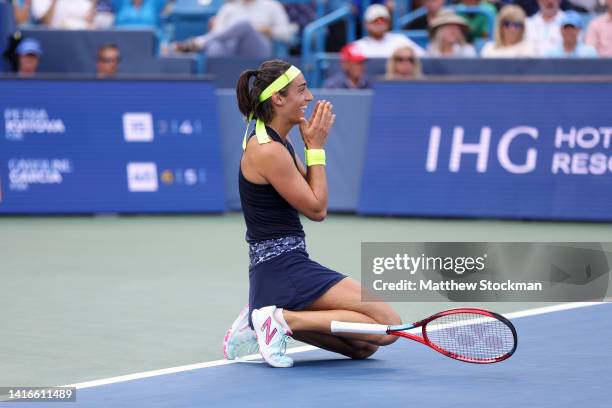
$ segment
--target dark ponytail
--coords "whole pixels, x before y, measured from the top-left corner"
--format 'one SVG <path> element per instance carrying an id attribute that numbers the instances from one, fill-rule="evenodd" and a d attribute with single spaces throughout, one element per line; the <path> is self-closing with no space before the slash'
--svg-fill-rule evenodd
<path id="1" fill-rule="evenodd" d="M 274 113 L 270 98 L 260 104 L 258 98 L 262 91 L 292 66 L 286 62 L 281 60 L 272 60 L 262 63 L 258 70 L 247 70 L 242 73 L 239 78 L 236 87 L 236 91 L 238 106 L 241 113 L 247 118 L 252 111 L 254 114 L 254 118 L 258 118 L 264 121 L 264 123 L 268 123 L 272 120 Z M 284 96 L 288 95 L 286 87 L 278 92 Z M 251 77 L 255 77 L 251 88 L 249 91 L 249 84 Z"/>

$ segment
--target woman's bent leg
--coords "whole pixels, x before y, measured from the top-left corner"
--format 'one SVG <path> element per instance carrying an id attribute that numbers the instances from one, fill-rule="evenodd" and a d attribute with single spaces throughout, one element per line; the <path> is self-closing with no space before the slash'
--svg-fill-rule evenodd
<path id="1" fill-rule="evenodd" d="M 376 352 L 379 346 L 364 341 L 348 339 L 343 338 L 333 335 L 315 332 L 302 331 L 300 332 L 294 332 L 292 336 L 295 339 L 322 349 L 341 354 L 354 359 L 364 359 L 369 357 Z"/>
<path id="2" fill-rule="evenodd" d="M 283 314 L 292 331 L 309 331 L 331 335 L 330 326 L 332 320 L 391 325 L 401 324 L 401 319 L 390 306 L 382 302 L 361 302 L 361 284 L 347 277 L 331 288 L 304 311 L 294 311 L 284 310 Z M 378 345 L 387 345 L 392 343 L 398 338 L 390 335 L 377 335 L 344 333 L 333 335 L 339 337 L 366 341 Z"/>

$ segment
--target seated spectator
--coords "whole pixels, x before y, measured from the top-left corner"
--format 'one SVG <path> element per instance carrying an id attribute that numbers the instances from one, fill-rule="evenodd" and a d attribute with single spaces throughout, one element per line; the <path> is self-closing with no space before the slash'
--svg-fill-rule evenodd
<path id="1" fill-rule="evenodd" d="M 370 82 L 365 72 L 364 62 L 366 61 L 366 57 L 358 50 L 354 43 L 344 45 L 340 52 L 340 63 L 342 71 L 327 79 L 323 84 L 323 88 L 338 89 L 365 89 L 370 88 Z"/>
<path id="2" fill-rule="evenodd" d="M 313 22 L 316 18 L 316 6 L 313 0 L 309 3 L 287 3 L 283 4 L 284 7 L 290 21 L 291 22 L 296 24 L 299 28 L 299 33 L 301 34 L 305 26 Z"/>
<path id="3" fill-rule="evenodd" d="M 494 41 L 486 43 L 481 52 L 481 56 L 487 58 L 525 58 L 537 56 L 535 47 L 531 42 L 525 41 L 525 28 L 526 14 L 519 6 L 513 5 L 506 5 L 501 9 L 496 21 L 494 36 Z"/>
<path id="4" fill-rule="evenodd" d="M 96 73 L 98 78 L 102 79 L 107 78 L 113 77 L 117 74 L 120 60 L 120 52 L 118 46 L 114 44 L 105 44 L 100 47 L 97 52 Z"/>
<path id="5" fill-rule="evenodd" d="M 290 22 L 297 26 L 297 38 L 301 39 L 304 28 L 317 18 L 316 6 L 313 0 L 309 3 L 282 3 L 288 16 Z M 291 55 L 299 55 L 301 51 L 301 44 L 297 41 L 290 50 Z"/>
<path id="6" fill-rule="evenodd" d="M 538 0 L 539 10 L 536 14 L 526 20 L 526 39 L 532 43 L 536 49 L 537 55 L 542 56 L 546 55 L 551 51 L 561 46 L 562 42 L 560 31 L 561 21 L 565 14 L 559 7 L 561 0 Z"/>
<path id="7" fill-rule="evenodd" d="M 40 24 L 59 29 L 84 29 L 91 28 L 96 9 L 96 0 L 32 0 L 32 15 Z"/>
<path id="8" fill-rule="evenodd" d="M 40 58 L 42 55 L 42 50 L 39 42 L 34 39 L 26 38 L 21 41 L 16 49 L 16 53 L 18 56 L 18 75 L 24 77 L 29 77 L 35 75 L 38 69 Z"/>
<path id="9" fill-rule="evenodd" d="M 408 30 L 427 30 L 432 19 L 437 15 L 439 11 L 443 9 L 446 0 L 424 0 L 424 6 L 427 10 L 426 14 L 422 16 L 417 18 L 409 23 L 402 28 Z"/>
<path id="10" fill-rule="evenodd" d="M 164 2 L 157 0 L 114 0 L 115 6 L 115 18 L 114 25 L 118 27 L 140 27 L 155 28 L 159 26 L 160 15 L 165 6 Z"/>
<path id="11" fill-rule="evenodd" d="M 599 57 L 594 47 L 585 44 L 580 41 L 579 38 L 583 25 L 582 18 L 576 11 L 567 11 L 561 23 L 561 27 L 562 45 L 556 49 L 550 51 L 546 56 L 561 58 L 594 58 Z"/>
<path id="12" fill-rule="evenodd" d="M 96 9 L 95 15 L 92 24 L 94 28 L 99 29 L 107 29 L 113 26 L 115 18 L 113 6 L 113 0 L 97 0 Z"/>
<path id="13" fill-rule="evenodd" d="M 511 0 L 510 3 L 520 6 L 525 12 L 528 17 L 530 17 L 537 13 L 540 9 L 538 1 L 540 0 Z M 560 0 L 560 9 L 565 10 L 571 9 L 571 3 L 567 0 Z M 600 0 L 595 0 L 598 1 Z"/>
<path id="14" fill-rule="evenodd" d="M 390 80 L 412 80 L 422 78 L 422 70 L 420 61 L 413 49 L 408 46 L 397 48 L 392 55 L 387 61 L 385 79 Z"/>
<path id="15" fill-rule="evenodd" d="M 16 25 L 21 25 L 30 23 L 31 17 L 31 6 L 32 0 L 12 0 L 15 19 Z"/>
<path id="16" fill-rule="evenodd" d="M 466 42 L 466 37 L 469 31 L 469 27 L 466 21 L 461 17 L 451 12 L 445 11 L 439 13 L 437 17 L 432 20 L 429 30 L 430 39 L 430 43 L 428 47 L 428 55 L 434 57 L 453 57 L 457 58 L 464 57 L 473 57 L 477 56 L 474 47 Z"/>
<path id="17" fill-rule="evenodd" d="M 587 29 L 585 43 L 594 47 L 600 56 L 605 57 L 612 57 L 612 0 L 607 0 L 608 11 L 600 16 L 592 20 Z"/>
<path id="18" fill-rule="evenodd" d="M 481 38 L 490 38 L 491 34 L 489 31 L 489 21 L 485 14 L 471 13 L 465 12 L 467 13 L 457 13 L 466 20 L 470 28 L 469 32 L 468 41 L 472 42 L 474 39 Z M 461 0 L 459 4 L 466 6 L 473 7 L 477 7 L 482 10 L 491 13 L 494 17 L 497 13 L 497 8 L 485 0 Z"/>
<path id="19" fill-rule="evenodd" d="M 396 49 L 402 46 L 410 46 L 414 48 L 418 55 L 423 55 L 424 51 L 422 48 L 402 34 L 398 33 L 390 33 L 391 17 L 387 8 L 380 4 L 372 4 L 366 10 L 364 17 L 366 24 L 367 35 L 354 43 L 358 50 L 367 58 L 389 58 Z"/>
<path id="20" fill-rule="evenodd" d="M 564 3 L 561 4 L 561 9 L 565 11 L 570 10 L 576 11 L 580 13 L 594 13 L 598 12 L 601 5 L 600 0 L 568 0 L 568 7 L 564 7 Z"/>
<path id="21" fill-rule="evenodd" d="M 297 29 L 295 25 L 290 23 L 287 15 L 282 5 L 277 0 L 235 0 L 226 3 L 221 7 L 215 18 L 210 32 L 201 36 L 189 39 L 183 42 L 173 44 L 174 51 L 183 52 L 204 51 L 208 56 L 215 57 L 241 56 L 262 57 L 269 57 L 272 52 L 272 40 L 287 42 L 291 41 Z"/>

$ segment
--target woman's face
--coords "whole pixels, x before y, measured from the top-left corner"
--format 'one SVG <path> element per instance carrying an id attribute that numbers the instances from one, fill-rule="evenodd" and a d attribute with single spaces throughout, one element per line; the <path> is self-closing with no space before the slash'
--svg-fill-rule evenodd
<path id="1" fill-rule="evenodd" d="M 463 35 L 460 26 L 456 24 L 448 24 L 439 28 L 439 34 L 440 38 L 444 43 L 448 43 L 452 44 L 459 43 L 463 39 Z"/>
<path id="2" fill-rule="evenodd" d="M 524 22 L 520 21 L 516 21 L 509 19 L 504 19 L 501 23 L 501 34 L 502 42 L 504 46 L 510 46 L 518 43 L 522 41 L 523 37 L 524 29 Z"/>
<path id="3" fill-rule="evenodd" d="M 288 86 L 288 92 L 286 96 L 282 97 L 282 104 L 276 106 L 276 113 L 288 118 L 289 121 L 294 124 L 299 124 L 305 116 L 305 111 L 310 101 L 313 101 L 313 96 L 307 86 L 304 76 L 300 74 Z"/>
<path id="4" fill-rule="evenodd" d="M 406 77 L 413 77 L 415 72 L 415 64 L 416 60 L 414 55 L 411 50 L 406 49 L 397 52 L 393 58 L 394 68 L 394 73 L 399 76 Z"/>

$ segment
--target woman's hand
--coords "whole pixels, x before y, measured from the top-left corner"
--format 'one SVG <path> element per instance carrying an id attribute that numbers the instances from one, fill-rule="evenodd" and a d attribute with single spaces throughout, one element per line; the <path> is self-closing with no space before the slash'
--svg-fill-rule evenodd
<path id="1" fill-rule="evenodd" d="M 310 120 L 303 118 L 299 126 L 302 139 L 307 149 L 321 149 L 326 143 L 329 131 L 334 123 L 336 115 L 332 113 L 332 106 L 331 102 L 322 100 L 317 102 Z"/>

